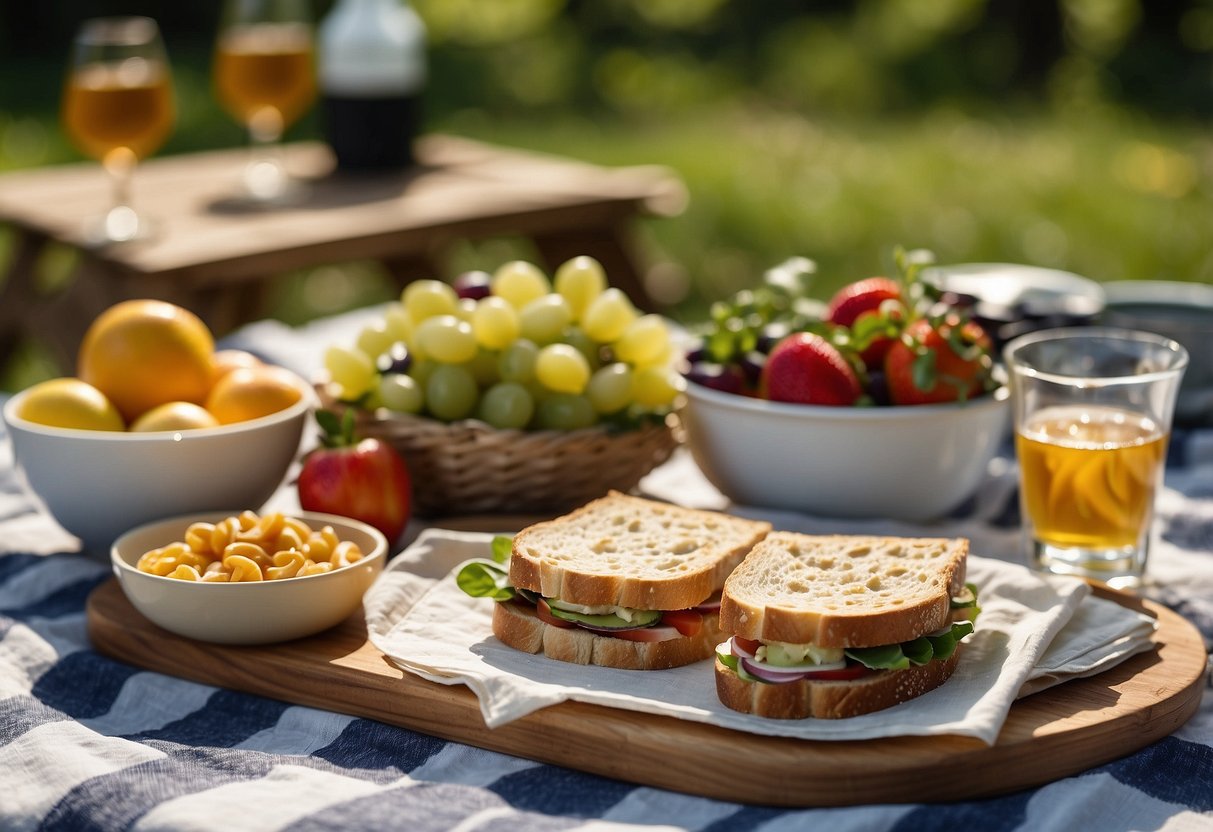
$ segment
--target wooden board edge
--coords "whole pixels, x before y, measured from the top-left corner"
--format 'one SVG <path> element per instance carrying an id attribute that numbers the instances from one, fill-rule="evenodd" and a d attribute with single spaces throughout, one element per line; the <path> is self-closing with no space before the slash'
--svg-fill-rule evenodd
<path id="1" fill-rule="evenodd" d="M 403 673 L 385 658 L 349 628 L 355 620 L 320 638 L 331 658 L 318 666 L 303 642 L 260 648 L 232 648 L 194 643 L 158 629 L 130 607 L 115 580 L 95 589 L 87 603 L 88 630 L 98 652 L 147 669 L 304 705 L 374 719 L 446 739 L 647 786 L 744 803 L 795 807 L 851 805 L 874 802 L 937 802 L 986 797 L 1041 785 L 1126 755 L 1176 730 L 1199 708 L 1206 655 L 1198 633 L 1179 615 L 1146 601 L 1142 606 L 1160 619 L 1156 651 L 1139 655 L 1100 677 L 1075 680 L 1016 703 L 994 747 L 966 737 L 906 737 L 858 741 L 810 741 L 745 734 L 723 728 L 576 702 L 558 704 L 494 730 L 485 727 L 475 695 L 463 685 L 444 686 Z M 1147 712 L 1127 711 L 1068 730 L 1050 730 L 1048 702 L 1063 690 L 1076 695 L 1085 689 L 1106 690 L 1111 673 L 1122 685 L 1144 680 L 1161 692 Z M 369 647 L 383 663 L 381 672 L 370 674 L 334 663 Z M 267 670 L 266 656 L 293 657 L 286 690 L 276 687 L 277 678 Z M 223 656 L 219 672 L 201 670 L 214 655 Z M 116 612 L 136 617 L 143 627 L 129 627 Z M 974 778 L 980 771 L 997 771 L 995 780 Z M 1092 750 L 1088 746 L 1096 740 L 1114 743 Z M 593 748 L 611 749 L 607 754 L 594 754 Z M 704 766 L 703 760 L 721 761 L 717 766 Z"/>

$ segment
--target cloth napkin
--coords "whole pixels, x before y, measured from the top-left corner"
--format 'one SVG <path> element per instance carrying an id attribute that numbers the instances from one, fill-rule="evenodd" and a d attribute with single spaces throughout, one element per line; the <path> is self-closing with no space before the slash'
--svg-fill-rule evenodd
<path id="1" fill-rule="evenodd" d="M 377 648 L 406 671 L 441 684 L 465 684 L 476 693 L 487 726 L 498 727 L 549 705 L 572 700 L 708 723 L 744 732 L 819 740 L 849 740 L 904 735 L 954 734 L 972 736 L 992 745 L 1015 698 L 1076 676 L 1098 672 L 1149 646 L 1152 619 L 1090 595 L 1090 586 L 1078 580 L 1040 575 L 1012 564 L 970 555 L 967 578 L 978 586 L 982 612 L 957 669 L 948 683 L 923 696 L 884 711 L 843 720 L 770 720 L 732 711 L 718 701 L 713 680 L 713 659 L 664 671 L 634 671 L 576 665 L 527 654 L 502 645 L 491 632 L 492 600 L 468 597 L 455 584 L 454 575 L 466 560 L 489 557 L 491 535 L 430 529 L 393 560 L 364 598 L 369 636 Z"/>

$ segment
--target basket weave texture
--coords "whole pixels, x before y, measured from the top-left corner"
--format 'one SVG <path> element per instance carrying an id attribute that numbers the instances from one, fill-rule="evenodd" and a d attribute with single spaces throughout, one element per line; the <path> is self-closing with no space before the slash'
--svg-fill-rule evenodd
<path id="1" fill-rule="evenodd" d="M 451 423 L 384 410 L 370 411 L 354 407 L 357 435 L 376 438 L 389 444 L 404 456 L 413 486 L 413 511 L 420 516 L 462 515 L 481 513 L 544 513 L 566 511 L 605 494 L 612 489 L 626 491 L 634 487 L 646 473 L 667 460 L 680 441 L 677 418 L 671 413 L 663 424 L 652 423 L 631 431 L 611 432 L 602 427 L 565 431 L 499 430 L 475 419 Z M 340 413 L 343 406 L 329 401 L 324 404 Z"/>

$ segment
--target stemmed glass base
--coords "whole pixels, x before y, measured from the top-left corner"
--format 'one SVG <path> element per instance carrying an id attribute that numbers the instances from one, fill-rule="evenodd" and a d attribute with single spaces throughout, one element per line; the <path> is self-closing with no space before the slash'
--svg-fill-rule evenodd
<path id="1" fill-rule="evenodd" d="M 85 221 L 84 235 L 87 244 L 96 247 L 149 239 L 156 235 L 156 224 L 147 218 L 140 215 L 128 205 L 117 205 L 104 214 Z"/>

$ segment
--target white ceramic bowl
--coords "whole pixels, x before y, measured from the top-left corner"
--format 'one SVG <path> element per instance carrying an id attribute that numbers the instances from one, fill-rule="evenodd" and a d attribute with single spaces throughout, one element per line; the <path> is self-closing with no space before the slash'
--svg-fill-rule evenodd
<path id="1" fill-rule="evenodd" d="M 86 553 L 104 560 L 116 536 L 144 522 L 191 512 L 260 508 L 279 487 L 299 449 L 304 427 L 315 398 L 314 391 L 300 378 L 301 401 L 266 417 L 214 428 L 146 433 L 68 429 L 35 424 L 17 416 L 26 392 L 16 394 L 5 404 L 4 415 L 17 463 L 30 488 L 65 529 L 80 538 Z"/>
<path id="2" fill-rule="evenodd" d="M 177 517 L 146 524 L 118 537 L 111 549 L 112 567 L 127 597 L 139 612 L 165 630 L 201 641 L 226 644 L 267 644 L 305 637 L 337 625 L 359 609 L 363 595 L 383 569 L 388 545 L 382 533 L 359 521 L 325 514 L 305 512 L 292 514 L 316 529 L 329 524 L 340 539 L 357 542 L 365 557 L 347 566 L 319 575 L 256 582 L 216 583 L 180 580 L 138 571 L 136 564 L 145 552 L 184 539 L 184 532 L 192 522 L 215 522 L 231 515 L 230 511 Z"/>
<path id="3" fill-rule="evenodd" d="M 881 518 L 921 522 L 946 515 L 976 491 L 1009 428 L 1009 394 L 1005 387 L 986 397 L 959 404 L 859 408 L 798 405 L 768 401 L 720 392 L 688 381 L 683 418 L 691 454 L 709 481 L 734 502 L 840 518 Z"/>

